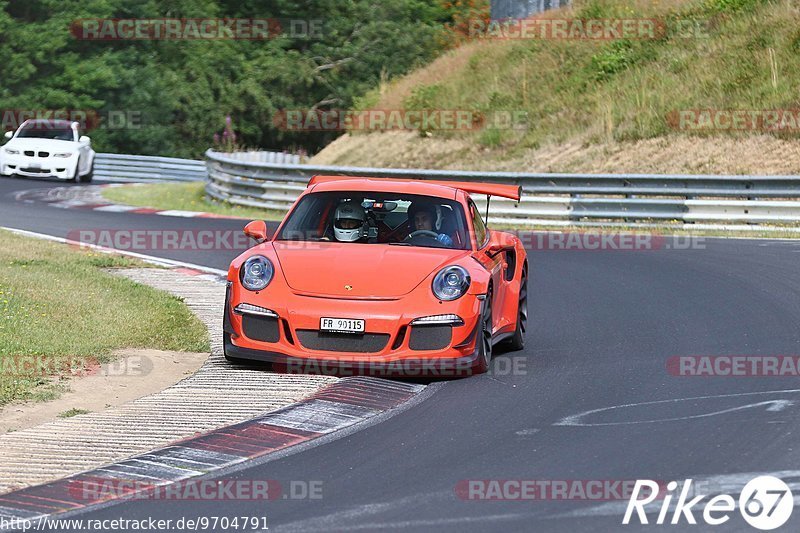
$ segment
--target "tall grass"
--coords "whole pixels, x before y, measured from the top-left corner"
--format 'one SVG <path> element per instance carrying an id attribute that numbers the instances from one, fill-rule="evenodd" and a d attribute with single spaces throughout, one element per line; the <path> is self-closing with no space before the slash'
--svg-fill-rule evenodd
<path id="1" fill-rule="evenodd" d="M 570 11 L 546 15 L 552 17 L 589 18 L 655 18 L 664 22 L 670 30 L 653 39 L 599 41 L 533 40 L 487 41 L 469 48 L 467 61 L 436 62 L 421 73 L 416 73 L 363 99 L 375 108 L 400 98 L 405 109 L 468 109 L 482 112 L 490 119 L 512 112 L 526 117 L 524 128 L 512 129 L 496 127 L 479 132 L 434 132 L 434 135 L 472 136 L 477 144 L 510 153 L 578 137 L 586 143 L 648 139 L 675 131 L 669 117 L 678 109 L 768 109 L 800 107 L 800 69 L 795 67 L 800 59 L 800 3 L 796 0 L 726 0 L 660 1 L 578 0 Z M 435 83 L 413 83 L 415 77 L 432 79 L 431 70 L 442 64 L 458 65 L 453 71 L 436 73 Z M 708 135 L 713 133 L 681 132 L 687 135 Z"/>

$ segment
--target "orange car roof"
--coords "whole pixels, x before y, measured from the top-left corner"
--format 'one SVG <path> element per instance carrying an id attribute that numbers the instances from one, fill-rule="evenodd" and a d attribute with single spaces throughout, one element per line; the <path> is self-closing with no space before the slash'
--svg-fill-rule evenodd
<path id="1" fill-rule="evenodd" d="M 397 185 L 402 186 L 400 190 L 411 193 L 428 194 L 443 194 L 442 188 L 457 189 L 470 193 L 504 197 L 519 201 L 521 197 L 521 186 L 472 182 L 448 181 L 420 179 L 410 179 L 387 178 L 343 176 L 315 176 L 308 182 L 308 187 L 319 185 L 329 185 L 319 190 L 341 190 L 341 182 L 348 181 L 348 186 L 352 186 L 359 182 L 358 189 L 374 187 L 381 187 L 375 190 L 397 190 Z"/>

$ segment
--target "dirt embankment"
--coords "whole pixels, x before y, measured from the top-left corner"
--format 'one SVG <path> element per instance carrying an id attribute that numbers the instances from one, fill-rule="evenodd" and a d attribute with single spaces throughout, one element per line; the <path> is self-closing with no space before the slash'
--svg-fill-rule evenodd
<path id="1" fill-rule="evenodd" d="M 674 136 L 623 143 L 589 144 L 577 140 L 512 154 L 480 147 L 470 140 L 454 138 L 423 137 L 415 132 L 388 132 L 342 136 L 313 158 L 312 164 L 380 167 L 532 172 L 721 174 L 800 174 L 800 141 L 780 139 L 769 135 L 759 135 L 739 138 Z"/>

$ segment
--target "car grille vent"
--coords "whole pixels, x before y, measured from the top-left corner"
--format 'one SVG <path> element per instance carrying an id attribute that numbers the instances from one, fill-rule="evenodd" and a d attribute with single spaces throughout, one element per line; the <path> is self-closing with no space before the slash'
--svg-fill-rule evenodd
<path id="1" fill-rule="evenodd" d="M 298 340 L 302 346 L 308 349 L 320 351 L 361 353 L 377 353 L 383 350 L 388 343 L 390 336 L 387 334 L 344 334 L 321 332 L 317 330 L 296 330 Z"/>

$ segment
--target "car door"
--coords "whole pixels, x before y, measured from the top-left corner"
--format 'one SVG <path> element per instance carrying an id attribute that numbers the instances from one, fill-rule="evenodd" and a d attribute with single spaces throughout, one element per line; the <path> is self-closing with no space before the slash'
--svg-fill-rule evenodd
<path id="1" fill-rule="evenodd" d="M 504 254 L 502 253 L 491 257 L 484 254 L 486 259 L 483 263 L 491 273 L 493 290 L 492 304 L 493 314 L 492 318 L 493 322 L 493 331 L 496 331 L 498 324 L 498 320 L 501 315 L 500 311 L 505 302 L 505 283 L 503 266 L 505 265 Z M 489 237 L 490 233 L 485 224 L 479 210 L 470 198 L 469 203 L 470 215 L 477 247 L 480 252 L 484 252 L 490 241 Z"/>

